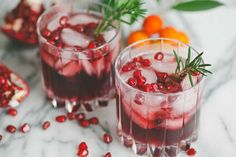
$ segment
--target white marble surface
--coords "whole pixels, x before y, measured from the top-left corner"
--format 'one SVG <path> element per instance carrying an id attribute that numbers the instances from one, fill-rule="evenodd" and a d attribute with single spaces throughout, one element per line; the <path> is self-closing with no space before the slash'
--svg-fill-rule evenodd
<path id="1" fill-rule="evenodd" d="M 82 141 L 87 141 L 90 152 L 89 157 L 100 157 L 108 151 L 111 151 L 113 157 L 135 157 L 131 150 L 125 148 L 119 143 L 115 129 L 116 124 L 115 113 L 115 104 L 113 100 L 107 108 L 100 109 L 95 112 L 88 115 L 89 118 L 95 115 L 99 117 L 101 124 L 87 129 L 80 128 L 75 122 L 69 122 L 62 124 L 53 122 L 56 115 L 66 113 L 61 109 L 53 109 L 46 100 L 40 84 L 40 75 L 37 48 L 27 48 L 20 46 L 8 41 L 1 33 L 0 36 L 0 53 L 1 61 L 8 65 L 12 69 L 26 79 L 30 85 L 31 91 L 30 95 L 18 109 L 19 113 L 15 119 L 6 115 L 3 109 L 0 109 L 0 132 L 3 136 L 3 140 L 0 143 L 0 157 L 75 157 L 77 145 Z M 228 6 L 205 12 L 189 13 L 179 13 L 172 11 L 164 14 L 166 22 L 188 32 L 192 42 L 193 47 L 205 51 L 205 60 L 213 64 L 212 71 L 215 73 L 207 79 L 206 86 L 205 95 L 202 109 L 199 140 L 194 145 L 197 151 L 196 157 L 236 157 L 236 99 L 235 95 L 236 91 L 236 24 L 236 7 Z M 25 122 L 31 123 L 32 131 L 24 135 L 20 133 L 12 135 L 6 132 L 5 128 L 7 124 L 13 124 L 17 126 Z M 101 139 L 104 129 L 109 131 L 114 136 L 114 142 L 109 145 L 103 143 Z M 53 125 L 46 131 L 41 130 L 41 123 L 46 120 L 50 120 Z M 150 12 L 155 13 L 155 6 L 148 0 Z M 234 0 L 230 1 L 226 3 L 235 3 Z M 8 0 L 1 0 L 5 4 Z M 183 153 L 179 156 L 185 156 Z M 130 28 L 135 29 L 136 27 Z"/>

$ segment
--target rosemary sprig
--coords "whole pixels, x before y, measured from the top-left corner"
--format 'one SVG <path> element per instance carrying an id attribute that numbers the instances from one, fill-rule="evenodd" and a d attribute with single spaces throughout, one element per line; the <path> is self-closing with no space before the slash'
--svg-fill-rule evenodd
<path id="1" fill-rule="evenodd" d="M 175 75 L 177 79 L 181 79 L 182 76 L 184 76 L 188 75 L 189 80 L 191 84 L 191 86 L 195 86 L 194 85 L 192 77 L 192 74 L 198 72 L 204 76 L 207 76 L 207 74 L 211 74 L 213 73 L 205 68 L 211 66 L 211 64 L 205 64 L 202 62 L 202 58 L 203 52 L 198 55 L 191 61 L 191 49 L 189 46 L 188 50 L 188 53 L 187 58 L 184 63 L 184 61 L 183 58 L 179 56 L 178 55 L 174 49 L 173 52 L 176 59 L 177 65 L 175 72 Z"/>
<path id="2" fill-rule="evenodd" d="M 105 31 L 111 27 L 116 28 L 115 24 L 114 26 L 114 21 L 116 21 L 116 20 L 120 22 L 125 23 L 129 25 L 133 24 L 139 17 L 144 17 L 146 11 L 147 10 L 142 8 L 143 2 L 142 4 L 141 0 L 127 0 L 120 2 L 120 0 L 107 0 L 105 1 L 108 6 L 109 7 L 103 7 L 102 9 L 103 19 L 98 25 L 95 31 L 95 35 L 98 35 Z M 129 16 L 127 17 L 123 18 L 125 17 L 123 16 Z"/>

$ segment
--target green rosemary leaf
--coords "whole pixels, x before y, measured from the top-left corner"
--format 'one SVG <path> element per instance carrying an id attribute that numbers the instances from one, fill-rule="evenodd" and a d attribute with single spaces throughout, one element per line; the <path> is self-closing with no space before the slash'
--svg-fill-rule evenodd
<path id="1" fill-rule="evenodd" d="M 197 60 L 201 59 L 201 57 L 203 54 L 203 52 L 201 53 L 196 57 L 195 56 L 194 60 L 189 63 L 190 66 L 194 65 L 196 61 L 199 61 Z"/>
<path id="2" fill-rule="evenodd" d="M 191 49 L 192 48 L 188 47 L 188 56 L 185 63 L 185 67 L 187 64 L 188 66 L 190 61 L 191 55 Z"/>
<path id="3" fill-rule="evenodd" d="M 202 64 L 197 67 L 202 67 L 213 66 L 211 64 Z"/>
<path id="4" fill-rule="evenodd" d="M 208 73 L 212 74 L 212 72 L 203 68 L 198 68 L 198 70 L 200 70 L 204 72 L 204 73 Z"/>
<path id="5" fill-rule="evenodd" d="M 173 50 L 173 52 L 175 56 L 177 64 L 177 66 L 175 72 L 176 73 L 180 72 L 180 61 L 178 56 L 175 50 Z"/>
<path id="6" fill-rule="evenodd" d="M 188 76 L 192 87 L 193 86 L 194 86 L 191 73 L 189 72 L 188 71 Z"/>

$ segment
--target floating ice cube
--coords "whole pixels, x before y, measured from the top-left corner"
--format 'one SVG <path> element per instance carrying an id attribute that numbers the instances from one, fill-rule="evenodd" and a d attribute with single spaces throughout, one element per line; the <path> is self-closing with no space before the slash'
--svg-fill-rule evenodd
<path id="1" fill-rule="evenodd" d="M 110 30 L 104 33 L 103 36 L 106 42 L 108 42 L 115 37 L 116 33 L 117 33 L 116 30 L 112 29 L 113 30 Z"/>
<path id="2" fill-rule="evenodd" d="M 92 75 L 96 73 L 95 69 L 94 69 L 92 64 L 87 60 L 85 59 L 86 60 L 81 60 L 81 63 L 84 70 L 87 74 L 91 76 Z"/>
<path id="3" fill-rule="evenodd" d="M 79 14 L 77 15 L 76 15 L 72 17 L 68 20 L 68 23 L 72 25 L 81 24 L 96 23 L 100 22 L 99 21 L 99 19 L 94 16 L 87 14 Z"/>
<path id="4" fill-rule="evenodd" d="M 182 80 L 181 85 L 183 90 L 186 90 L 191 88 L 193 86 L 191 84 L 188 76 L 187 76 Z M 198 76 L 192 76 L 192 80 L 194 85 L 197 84 L 198 78 Z"/>
<path id="5" fill-rule="evenodd" d="M 61 34 L 61 37 L 62 39 L 65 43 L 66 44 L 70 46 L 79 46 L 84 48 L 88 46 L 88 45 L 92 39 L 85 35 L 80 33 L 68 28 L 67 28 L 63 29 L 63 30 Z"/>
<path id="6" fill-rule="evenodd" d="M 53 17 L 52 18 L 52 19 L 48 24 L 47 28 L 51 31 L 53 31 L 60 27 L 60 23 L 59 22 L 61 17 L 66 15 L 62 13 L 59 13 Z"/>
<path id="7" fill-rule="evenodd" d="M 142 75 L 146 78 L 146 83 L 156 83 L 157 79 L 156 73 L 152 70 L 150 69 L 142 69 L 141 71 Z"/>
<path id="8" fill-rule="evenodd" d="M 62 52 L 61 50 L 60 56 L 56 64 L 55 63 L 55 68 L 58 69 L 62 68 L 64 66 L 68 63 L 76 60 L 75 56 L 72 51 L 63 50 Z"/>
<path id="9" fill-rule="evenodd" d="M 159 72 L 163 72 L 171 74 L 175 72 L 177 65 L 177 63 L 175 62 L 169 62 L 155 61 L 155 59 L 152 63 L 152 68 Z"/>

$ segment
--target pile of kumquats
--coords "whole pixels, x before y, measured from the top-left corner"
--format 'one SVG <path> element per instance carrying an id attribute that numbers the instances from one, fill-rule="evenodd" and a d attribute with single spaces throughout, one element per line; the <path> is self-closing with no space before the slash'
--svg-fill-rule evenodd
<path id="1" fill-rule="evenodd" d="M 189 38 L 186 34 L 185 32 L 179 31 L 174 27 L 172 26 L 165 26 L 164 23 L 163 19 L 158 15 L 148 15 L 144 20 L 142 27 L 142 29 L 132 32 L 129 35 L 127 39 L 127 44 L 129 45 L 135 42 L 146 39 L 154 37 L 158 37 L 175 39 L 187 44 L 189 44 Z"/>

